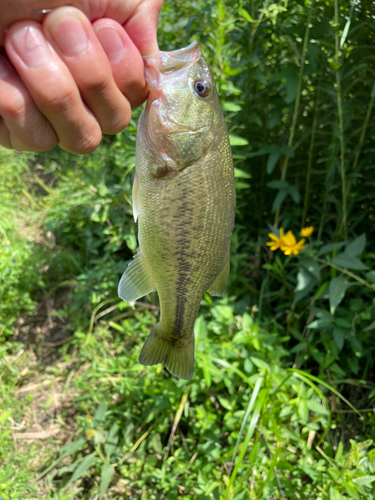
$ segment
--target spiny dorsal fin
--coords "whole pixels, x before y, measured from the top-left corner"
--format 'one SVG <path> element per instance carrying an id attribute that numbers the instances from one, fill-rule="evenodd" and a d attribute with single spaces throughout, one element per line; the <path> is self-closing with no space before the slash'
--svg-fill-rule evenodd
<path id="1" fill-rule="evenodd" d="M 121 299 L 128 302 L 132 302 L 155 290 L 150 280 L 142 258 L 141 252 L 138 252 L 128 266 L 121 279 L 118 288 L 118 294 Z"/>
<path id="2" fill-rule="evenodd" d="M 139 185 L 137 177 L 135 173 L 134 180 L 132 190 L 132 194 L 133 212 L 133 216 L 136 223 L 139 214 L 140 200 Z"/>
<path id="3" fill-rule="evenodd" d="M 215 296 L 220 296 L 224 293 L 228 277 L 230 264 L 230 254 L 229 251 L 226 257 L 225 261 L 219 273 L 213 282 L 208 289 L 209 294 Z"/>

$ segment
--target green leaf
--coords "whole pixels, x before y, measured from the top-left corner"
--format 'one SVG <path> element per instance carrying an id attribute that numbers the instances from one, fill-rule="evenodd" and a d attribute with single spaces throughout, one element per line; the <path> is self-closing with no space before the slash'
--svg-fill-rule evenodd
<path id="1" fill-rule="evenodd" d="M 297 285 L 294 291 L 295 292 L 301 291 L 305 289 L 310 283 L 312 279 L 312 277 L 309 272 L 308 273 L 305 269 L 301 267 L 297 275 Z"/>
<path id="2" fill-rule="evenodd" d="M 305 399 L 301 399 L 298 404 L 298 412 L 301 419 L 303 423 L 307 422 L 308 418 L 308 409 L 307 402 Z"/>
<path id="3" fill-rule="evenodd" d="M 59 449 L 60 456 L 57 460 L 52 463 L 48 468 L 44 470 L 38 478 L 39 479 L 46 475 L 49 471 L 53 469 L 58 463 L 66 457 L 76 452 L 81 449 L 86 442 L 86 439 L 82 438 L 79 438 L 79 439 L 73 442 L 69 443 L 67 443 Z"/>
<path id="4" fill-rule="evenodd" d="M 320 266 L 318 262 L 313 258 L 308 256 L 305 256 L 300 258 L 300 262 L 303 267 L 313 276 L 319 281 L 320 281 Z"/>
<path id="5" fill-rule="evenodd" d="M 308 344 L 306 341 L 303 341 L 294 346 L 289 352 L 292 353 L 297 353 L 307 348 Z"/>
<path id="6" fill-rule="evenodd" d="M 68 482 L 68 484 L 73 482 L 82 477 L 82 476 L 94 463 L 96 459 L 96 452 L 93 452 L 82 459 L 77 467 L 74 472 L 72 476 Z"/>
<path id="7" fill-rule="evenodd" d="M 340 47 L 341 49 L 344 44 L 349 30 L 351 22 L 351 19 L 350 19 L 346 22 L 341 38 L 340 43 Z"/>
<path id="8" fill-rule="evenodd" d="M 244 182 L 236 181 L 235 184 L 236 189 L 247 189 L 251 186 L 248 183 Z"/>
<path id="9" fill-rule="evenodd" d="M 103 466 L 101 472 L 101 481 L 99 491 L 99 500 L 103 497 L 104 493 L 106 492 L 114 474 L 114 469 L 110 463 L 106 462 Z"/>
<path id="10" fill-rule="evenodd" d="M 256 366 L 260 369 L 264 369 L 269 372 L 270 370 L 270 365 L 266 362 L 258 357 L 250 356 L 251 361 L 253 362 L 255 366 Z"/>
<path id="11" fill-rule="evenodd" d="M 340 276 L 333 278 L 330 283 L 329 288 L 329 296 L 330 310 L 332 315 L 334 314 L 337 307 L 341 302 L 345 295 L 347 288 L 351 286 L 351 284 L 342 274 Z"/>
<path id="12" fill-rule="evenodd" d="M 331 320 L 325 319 L 321 319 L 315 320 L 307 326 L 307 328 L 312 329 L 325 329 L 329 327 L 332 324 L 333 318 Z"/>
<path id="13" fill-rule="evenodd" d="M 241 11 L 243 16 L 249 23 L 253 23 L 255 22 L 254 20 L 245 9 L 242 9 Z"/>
<path id="14" fill-rule="evenodd" d="M 364 329 L 362 330 L 365 332 L 370 331 L 375 329 L 375 319 L 371 324 Z"/>
<path id="15" fill-rule="evenodd" d="M 335 342 L 340 352 L 344 344 L 345 336 L 345 331 L 339 328 L 335 327 L 334 328 L 332 334 Z"/>
<path id="16" fill-rule="evenodd" d="M 118 424 L 115 422 L 112 426 L 108 434 L 108 435 L 104 449 L 107 457 L 109 460 L 112 454 L 115 449 L 118 442 Z"/>
<path id="17" fill-rule="evenodd" d="M 344 253 L 352 257 L 357 257 L 357 256 L 362 254 L 365 248 L 366 244 L 366 236 L 364 232 L 363 234 L 347 245 L 347 246 Z"/>
<path id="18" fill-rule="evenodd" d="M 273 171 L 280 157 L 280 153 L 278 153 L 274 152 L 276 153 L 271 153 L 268 158 L 266 168 L 267 174 L 270 175 Z"/>
<path id="19" fill-rule="evenodd" d="M 248 140 L 242 137 L 237 136 L 233 135 L 229 135 L 230 143 L 231 146 L 245 146 L 249 144 Z"/>
<path id="20" fill-rule="evenodd" d="M 274 200 L 272 207 L 272 213 L 276 212 L 277 209 L 282 203 L 285 199 L 287 195 L 288 194 L 286 190 L 280 190 L 277 194 Z"/>
<path id="21" fill-rule="evenodd" d="M 1 412 L 0 415 L 0 425 L 5 424 L 6 420 L 12 415 L 12 411 L 10 410 L 6 410 L 8 411 Z"/>
<path id="22" fill-rule="evenodd" d="M 289 72 L 288 70 L 288 72 L 285 85 L 286 89 L 286 103 L 289 104 L 293 103 L 296 97 L 298 88 L 298 83 L 299 79 L 297 74 L 291 71 Z"/>
<path id="23" fill-rule="evenodd" d="M 336 256 L 332 261 L 333 263 L 338 265 L 346 269 L 361 270 L 365 270 L 369 268 L 360 261 L 360 260 L 355 257 L 353 257 L 344 252 Z"/>
<path id="24" fill-rule="evenodd" d="M 98 407 L 95 414 L 93 419 L 95 423 L 95 425 L 102 424 L 105 422 L 105 415 L 107 410 L 107 406 L 105 401 L 103 399 L 102 401 Z"/>
<path id="25" fill-rule="evenodd" d="M 241 111 L 242 107 L 237 104 L 232 102 L 226 101 L 222 104 L 222 108 L 226 111 L 233 112 L 237 112 Z"/>
<path id="26" fill-rule="evenodd" d="M 320 255 L 321 255 L 332 252 L 333 251 L 338 250 L 343 247 L 346 243 L 344 240 L 343 242 L 339 242 L 331 244 L 323 245 L 320 249 L 318 253 Z"/>
<path id="27" fill-rule="evenodd" d="M 372 87 L 371 94 L 370 93 L 371 98 L 375 98 L 375 81 Z"/>
<path id="28" fill-rule="evenodd" d="M 267 186 L 273 189 L 282 189 L 286 190 L 289 186 L 288 181 L 276 180 L 267 183 Z"/>
<path id="29" fill-rule="evenodd" d="M 299 204 L 300 201 L 300 197 L 299 192 L 297 186 L 289 186 L 288 189 L 288 193 L 291 197 L 295 203 Z"/>
<path id="30" fill-rule="evenodd" d="M 232 410 L 233 408 L 232 404 L 225 398 L 219 396 L 218 399 L 220 403 L 224 408 L 228 410 Z"/>
<path id="31" fill-rule="evenodd" d="M 308 409 L 313 412 L 316 413 L 324 415 L 328 415 L 329 413 L 329 411 L 320 404 L 317 402 L 313 400 L 308 400 L 306 401 Z"/>
<path id="32" fill-rule="evenodd" d="M 234 168 L 235 179 L 236 178 L 242 178 L 249 179 L 253 177 L 248 173 L 244 171 L 237 168 Z"/>
<path id="33" fill-rule="evenodd" d="M 375 475 L 364 475 L 366 476 L 356 477 L 358 478 L 353 478 L 353 482 L 354 482 L 359 485 L 363 486 L 367 486 L 371 484 L 371 483 L 375 481 Z"/>

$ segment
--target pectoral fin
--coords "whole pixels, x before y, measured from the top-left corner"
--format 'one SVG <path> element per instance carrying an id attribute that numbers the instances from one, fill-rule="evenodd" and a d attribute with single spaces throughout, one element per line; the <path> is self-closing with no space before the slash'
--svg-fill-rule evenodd
<path id="1" fill-rule="evenodd" d="M 118 294 L 121 299 L 128 302 L 132 302 L 155 290 L 151 282 L 144 264 L 141 252 L 138 252 L 134 257 L 133 261 L 129 264 L 120 281 L 118 288 Z"/>
<path id="2" fill-rule="evenodd" d="M 140 200 L 139 185 L 137 177 L 135 173 L 134 180 L 132 190 L 132 194 L 133 212 L 133 216 L 136 223 L 139 214 Z"/>
<path id="3" fill-rule="evenodd" d="M 207 292 L 214 296 L 221 296 L 225 290 L 228 277 L 230 264 L 230 256 L 229 251 L 221 270 L 209 288 Z"/>

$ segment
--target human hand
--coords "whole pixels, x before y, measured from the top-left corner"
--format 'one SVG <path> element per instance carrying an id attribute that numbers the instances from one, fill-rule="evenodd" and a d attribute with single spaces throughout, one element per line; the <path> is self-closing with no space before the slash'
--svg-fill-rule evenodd
<path id="1" fill-rule="evenodd" d="M 139 106 L 147 96 L 142 57 L 157 51 L 156 32 L 157 17 L 163 0 L 74 0 L 70 2 L 72 6 L 59 6 L 64 0 L 49 0 L 48 7 L 56 10 L 44 16 L 30 14 L 41 8 L 40 0 L 14 0 L 10 3 L 6 0 L 0 0 L 0 43 L 6 48 L 0 55 L 0 145 L 19 150 L 46 151 L 58 144 L 63 148 L 74 153 L 83 154 L 94 150 L 100 142 L 102 133 L 114 134 L 126 127 L 130 119 L 132 107 Z"/>

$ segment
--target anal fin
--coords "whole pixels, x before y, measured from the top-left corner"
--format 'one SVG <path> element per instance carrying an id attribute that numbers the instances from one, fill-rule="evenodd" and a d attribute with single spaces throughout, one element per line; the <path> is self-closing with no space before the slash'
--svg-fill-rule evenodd
<path id="1" fill-rule="evenodd" d="M 226 286 L 229 272 L 230 262 L 230 254 L 229 251 L 226 257 L 225 261 L 220 271 L 215 279 L 208 289 L 208 293 L 213 296 L 220 296 L 224 293 Z"/>
<path id="2" fill-rule="evenodd" d="M 121 299 L 128 302 L 132 302 L 155 290 L 151 282 L 144 264 L 141 252 L 139 251 L 134 257 L 132 262 L 128 266 L 121 279 L 118 288 L 118 294 Z"/>

